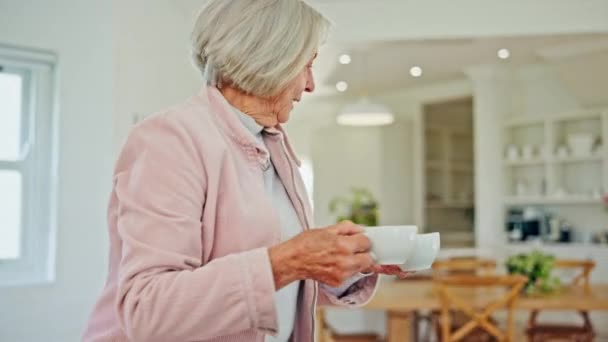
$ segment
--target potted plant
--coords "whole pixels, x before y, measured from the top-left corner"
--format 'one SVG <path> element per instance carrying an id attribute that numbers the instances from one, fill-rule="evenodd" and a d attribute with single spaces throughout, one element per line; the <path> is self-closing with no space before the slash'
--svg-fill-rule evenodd
<path id="1" fill-rule="evenodd" d="M 363 188 L 352 188 L 350 192 L 349 196 L 341 196 L 333 198 L 328 206 L 331 213 L 337 216 L 336 220 L 339 222 L 345 220 L 349 220 L 357 224 L 368 226 L 376 226 L 378 223 L 378 203 L 370 191 Z"/>
<path id="2" fill-rule="evenodd" d="M 527 254 L 520 254 L 509 257 L 506 262 L 507 271 L 511 274 L 520 274 L 528 277 L 528 281 L 524 288 L 525 294 L 549 293 L 558 289 L 560 285 L 559 279 L 551 275 L 555 259 L 552 255 L 546 254 L 539 251 L 533 251 Z"/>

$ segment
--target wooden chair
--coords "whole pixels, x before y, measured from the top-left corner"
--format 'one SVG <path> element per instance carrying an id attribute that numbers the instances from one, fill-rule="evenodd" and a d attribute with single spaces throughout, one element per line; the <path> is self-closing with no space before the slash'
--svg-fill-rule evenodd
<path id="1" fill-rule="evenodd" d="M 381 337 L 374 333 L 348 334 L 342 334 L 338 333 L 330 327 L 326 320 L 325 313 L 324 309 L 319 307 L 316 312 L 317 327 L 317 336 L 316 341 L 321 342 L 378 342 L 382 341 Z"/>
<path id="2" fill-rule="evenodd" d="M 473 256 L 466 256 L 462 257 L 454 257 L 435 261 L 432 266 L 432 274 L 433 278 L 449 275 L 462 275 L 464 274 L 473 275 L 477 274 L 482 275 L 490 275 L 495 273 L 497 263 L 496 260 L 480 258 Z M 429 314 L 416 312 L 414 317 L 415 321 L 415 336 L 419 337 L 419 327 L 423 322 L 427 324 L 427 328 L 422 333 L 421 341 L 429 341 L 433 328 L 432 322 L 437 320 L 440 315 L 440 311 L 433 311 Z M 451 311 L 452 319 L 451 321 L 454 326 L 458 326 L 459 322 L 466 320 L 466 316 L 457 311 Z M 436 328 L 438 336 L 439 331 Z"/>
<path id="3" fill-rule="evenodd" d="M 448 259 L 440 260 L 435 261 L 432 266 L 433 274 L 436 276 L 446 275 L 467 274 L 490 275 L 495 273 L 496 267 L 496 261 L 491 259 L 486 259 L 474 257 L 457 257 Z"/>
<path id="4" fill-rule="evenodd" d="M 436 279 L 438 292 L 441 303 L 441 313 L 439 322 L 437 322 L 440 327 L 440 338 L 442 342 L 450 342 L 468 340 L 474 336 L 476 341 L 514 341 L 514 321 L 513 316 L 514 304 L 527 280 L 523 275 L 496 276 L 458 275 L 456 276 L 447 276 Z M 507 330 L 501 330 L 490 316 L 501 308 L 507 308 Z M 457 310 L 463 313 L 468 317 L 468 321 L 458 327 L 454 328 L 451 322 L 453 316 L 450 311 Z M 484 292 L 489 298 L 482 303 L 477 298 L 472 302 L 471 294 L 480 293 L 480 289 L 492 290 Z M 461 298 L 454 290 L 458 288 L 467 290 L 468 298 Z M 501 289 L 507 289 L 506 293 L 502 291 L 495 291 Z"/>
<path id="5" fill-rule="evenodd" d="M 595 334 L 588 312 L 584 311 L 578 311 L 583 321 L 583 325 L 551 323 L 541 323 L 537 322 L 539 311 L 533 311 L 530 316 L 526 333 L 530 342 L 545 341 L 564 341 L 589 342 L 593 341 Z M 591 293 L 590 282 L 590 273 L 595 267 L 595 262 L 588 260 L 561 260 L 557 259 L 554 264 L 554 269 L 576 269 L 580 271 L 572 280 L 570 286 L 577 287 L 581 287 L 585 293 Z"/>

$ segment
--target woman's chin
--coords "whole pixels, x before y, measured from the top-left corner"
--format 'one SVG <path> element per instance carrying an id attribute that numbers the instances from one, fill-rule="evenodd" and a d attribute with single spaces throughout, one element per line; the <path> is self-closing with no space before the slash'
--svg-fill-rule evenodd
<path id="1" fill-rule="evenodd" d="M 283 124 L 287 123 L 290 117 L 290 111 L 287 111 L 283 113 L 279 113 L 281 114 L 277 116 L 277 119 L 278 123 Z"/>

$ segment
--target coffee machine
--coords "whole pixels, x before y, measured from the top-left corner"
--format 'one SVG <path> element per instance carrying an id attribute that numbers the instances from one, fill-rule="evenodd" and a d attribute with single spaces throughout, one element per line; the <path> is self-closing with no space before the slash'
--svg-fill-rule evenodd
<path id="1" fill-rule="evenodd" d="M 540 210 L 534 207 L 525 207 L 523 208 L 515 208 L 511 209 L 507 212 L 506 223 L 506 227 L 510 241 L 524 241 L 540 239 L 546 235 L 548 228 L 548 216 Z"/>

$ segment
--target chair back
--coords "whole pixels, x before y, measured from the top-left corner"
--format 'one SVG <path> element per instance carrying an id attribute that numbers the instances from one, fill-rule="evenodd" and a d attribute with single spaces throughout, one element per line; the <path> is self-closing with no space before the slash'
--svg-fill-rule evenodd
<path id="1" fill-rule="evenodd" d="M 554 271 L 567 270 L 573 270 L 575 274 L 571 281 L 570 286 L 582 286 L 584 293 L 591 294 L 590 279 L 590 273 L 595 267 L 595 262 L 591 260 L 569 259 L 556 259 L 554 263 Z M 577 333 L 587 334 L 586 336 L 592 339 L 594 335 L 594 330 L 588 311 L 578 311 L 583 321 L 583 327 L 575 326 L 573 330 Z M 533 310 L 530 314 L 528 322 L 528 334 L 534 334 L 543 329 L 542 324 L 537 322 L 540 310 Z M 556 330 L 554 325 L 544 329 L 558 335 L 562 333 L 564 340 L 572 340 L 570 327 L 563 329 Z"/>
<path id="2" fill-rule="evenodd" d="M 513 341 L 514 331 L 514 322 L 513 318 L 514 304 L 527 280 L 524 276 L 518 275 L 496 276 L 457 275 L 436 278 L 436 288 L 440 298 L 441 306 L 441 333 L 443 342 L 459 341 L 466 336 L 473 332 L 478 328 L 485 331 L 500 341 Z M 506 330 L 502 330 L 490 319 L 493 313 L 502 308 L 507 308 L 508 321 Z M 451 315 L 452 310 L 457 310 L 466 315 L 469 320 L 452 332 Z"/>
<path id="3" fill-rule="evenodd" d="M 554 268 L 558 270 L 563 269 L 572 269 L 579 272 L 574 276 L 571 282 L 571 286 L 583 286 L 585 293 L 591 293 L 590 282 L 590 274 L 596 265 L 594 261 L 590 260 L 563 259 L 557 259 L 554 263 Z"/>
<path id="4" fill-rule="evenodd" d="M 473 275 L 490 275 L 495 273 L 496 267 L 496 261 L 491 259 L 486 259 L 474 257 L 457 257 L 453 258 L 445 259 L 435 261 L 432 266 L 433 273 L 437 276 L 446 275 L 468 274 Z"/>

